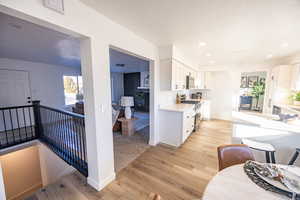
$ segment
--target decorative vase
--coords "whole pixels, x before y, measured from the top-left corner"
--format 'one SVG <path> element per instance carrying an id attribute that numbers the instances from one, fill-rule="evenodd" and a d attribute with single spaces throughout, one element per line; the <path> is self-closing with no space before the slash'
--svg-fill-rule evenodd
<path id="1" fill-rule="evenodd" d="M 129 106 L 126 106 L 125 109 L 125 118 L 127 119 L 131 119 L 131 114 L 132 116 L 131 109 Z"/>
<path id="2" fill-rule="evenodd" d="M 294 100 L 293 104 L 297 106 L 300 106 L 300 101 L 298 101 Z"/>

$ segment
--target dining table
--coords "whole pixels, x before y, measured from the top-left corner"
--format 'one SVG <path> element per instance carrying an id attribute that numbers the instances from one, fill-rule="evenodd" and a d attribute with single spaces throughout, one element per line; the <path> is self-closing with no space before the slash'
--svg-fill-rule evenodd
<path id="1" fill-rule="evenodd" d="M 202 200 L 258 200 L 279 200 L 292 199 L 282 195 L 269 191 L 266 190 L 257 185 L 248 177 L 243 168 L 244 164 L 236 165 L 224 169 L 218 172 L 211 180 L 208 184 L 205 190 L 203 195 Z M 293 172 L 300 175 L 300 168 L 296 167 L 292 167 Z"/>

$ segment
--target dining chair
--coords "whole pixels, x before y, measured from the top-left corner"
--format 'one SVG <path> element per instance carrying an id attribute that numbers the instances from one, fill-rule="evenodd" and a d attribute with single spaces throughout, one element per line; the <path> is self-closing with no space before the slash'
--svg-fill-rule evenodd
<path id="1" fill-rule="evenodd" d="M 220 146 L 217 148 L 218 154 L 219 167 L 219 171 L 231 166 L 244 163 L 249 160 L 255 160 L 250 148 L 247 145 L 243 144 L 233 144 L 229 145 L 224 145 Z"/>
<path id="2" fill-rule="evenodd" d="M 246 144 L 249 148 L 259 151 L 261 151 L 265 153 L 266 163 L 276 163 L 275 158 L 275 149 L 273 145 L 268 143 L 260 142 L 244 138 L 243 140 L 242 138 L 242 144 Z"/>
<path id="3" fill-rule="evenodd" d="M 293 165 L 298 157 L 300 152 L 300 148 L 296 148 L 296 151 L 293 156 L 291 160 L 290 160 L 288 165 Z"/>

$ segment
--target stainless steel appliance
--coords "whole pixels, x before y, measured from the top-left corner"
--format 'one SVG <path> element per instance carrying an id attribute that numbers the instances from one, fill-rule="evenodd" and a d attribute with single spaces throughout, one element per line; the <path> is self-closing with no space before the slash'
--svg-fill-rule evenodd
<path id="1" fill-rule="evenodd" d="M 194 99 L 201 99 L 202 97 L 202 92 L 199 92 L 191 94 L 191 98 Z"/>
<path id="2" fill-rule="evenodd" d="M 194 127 L 194 131 L 198 131 L 200 129 L 201 119 L 201 111 L 200 113 L 201 105 L 201 100 L 185 100 L 181 102 L 184 103 L 188 104 L 192 104 L 196 105 L 194 107 L 195 114 Z"/>
<path id="3" fill-rule="evenodd" d="M 189 76 L 186 76 L 186 89 L 191 89 L 195 88 L 195 81 L 194 77 L 190 76 L 192 75 L 187 75 Z"/>

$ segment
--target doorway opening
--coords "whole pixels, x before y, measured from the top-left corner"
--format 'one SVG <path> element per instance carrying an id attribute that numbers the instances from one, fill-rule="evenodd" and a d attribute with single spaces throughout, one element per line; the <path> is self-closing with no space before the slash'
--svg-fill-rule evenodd
<path id="1" fill-rule="evenodd" d="M 42 140 L 47 147 L 58 156 L 61 162 L 65 164 L 61 171 L 68 168 L 64 166 L 72 166 L 82 173 L 79 168 L 84 168 L 86 177 L 88 172 L 86 158 L 86 145 L 84 119 L 82 115 L 74 114 L 77 102 L 83 104 L 83 84 L 81 76 L 80 42 L 80 37 L 65 33 L 46 27 L 0 12 L 0 27 L 1 31 L 0 58 L 0 85 L 1 89 L 0 100 L 0 150 L 5 150 L 9 147 L 13 148 L 17 145 L 23 146 L 37 139 Z M 9 172 L 10 176 L 6 176 L 6 182 L 14 182 L 14 176 Z M 20 176 L 20 181 L 27 181 L 25 177 Z M 83 167 L 79 167 L 78 163 L 84 163 Z M 37 188 L 34 187 L 30 193 L 35 192 Z M 30 155 L 25 159 L 31 159 L 31 154 L 27 154 Z M 10 195 L 20 195 L 8 193 L 8 199 Z M 43 126 L 43 129 L 37 128 Z M 63 156 L 68 154 L 69 157 Z M 25 192 L 21 190 L 17 192 Z"/>
<path id="2" fill-rule="evenodd" d="M 110 61 L 111 83 L 112 110 L 113 120 L 113 129 L 115 168 L 116 173 L 125 167 L 142 153 L 149 147 L 150 125 L 150 65 L 149 61 L 139 58 L 111 48 L 110 51 Z"/>
<path id="3" fill-rule="evenodd" d="M 240 95 L 239 110 L 239 111 L 256 112 L 260 113 L 264 111 L 263 110 L 265 94 L 267 72 L 263 71 L 258 71 L 256 72 L 243 72 L 241 75 Z"/>

